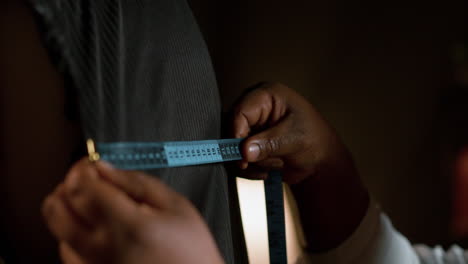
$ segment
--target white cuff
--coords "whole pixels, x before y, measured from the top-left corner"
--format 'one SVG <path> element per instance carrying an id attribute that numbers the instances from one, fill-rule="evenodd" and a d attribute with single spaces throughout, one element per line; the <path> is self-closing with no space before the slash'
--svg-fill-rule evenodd
<path id="1" fill-rule="evenodd" d="M 330 251 L 320 254 L 304 254 L 297 263 L 307 263 L 320 264 L 324 263 L 345 264 L 350 264 L 354 263 L 359 264 L 418 264 L 420 263 L 413 249 L 408 240 L 395 230 L 387 216 L 382 213 L 375 202 L 371 200 L 368 210 L 366 215 L 357 229 L 349 238 L 338 247 Z"/>

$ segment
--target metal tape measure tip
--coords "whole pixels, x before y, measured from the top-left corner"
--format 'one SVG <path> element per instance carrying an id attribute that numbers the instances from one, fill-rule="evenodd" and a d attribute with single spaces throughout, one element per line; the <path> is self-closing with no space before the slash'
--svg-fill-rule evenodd
<path id="1" fill-rule="evenodd" d="M 88 158 L 90 162 L 97 162 L 99 159 L 100 161 L 100 154 L 97 152 L 96 151 L 95 144 L 93 140 L 94 139 L 88 138 L 86 142 L 88 155 Z"/>

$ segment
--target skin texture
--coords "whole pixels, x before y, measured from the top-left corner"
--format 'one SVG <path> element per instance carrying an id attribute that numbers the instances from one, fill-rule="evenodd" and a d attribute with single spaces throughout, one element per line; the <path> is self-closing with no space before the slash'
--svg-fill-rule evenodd
<path id="1" fill-rule="evenodd" d="M 350 236 L 357 227 L 367 211 L 369 200 L 368 192 L 361 182 L 349 153 L 334 131 L 307 100 L 293 90 L 280 83 L 263 83 L 243 96 L 234 108 L 232 133 L 236 138 L 246 137 L 242 147 L 244 159 L 239 165 L 243 170 L 242 176 L 253 179 L 265 179 L 268 170 L 274 169 L 283 171 L 283 180 L 289 184 L 297 203 L 306 238 L 308 242 L 308 250 L 312 252 L 321 252 L 329 250 L 337 246 Z"/>
<path id="2" fill-rule="evenodd" d="M 289 184 L 296 184 L 311 176 L 319 176 L 316 172 L 318 166 L 336 155 L 343 147 L 333 131 L 307 101 L 293 90 L 281 84 L 263 83 L 243 96 L 234 108 L 233 127 L 233 136 L 237 138 L 248 138 L 243 142 L 242 151 L 244 160 L 240 165 L 243 170 L 243 177 L 264 179 L 269 169 L 281 169 L 285 175 L 284 181 Z"/>
<path id="3" fill-rule="evenodd" d="M 83 158 L 68 173 L 65 180 L 44 202 L 43 213 L 50 230 L 59 241 L 61 258 L 65 264 L 102 263 L 129 264 L 134 263 L 195 263 L 224 263 L 220 255 L 206 225 L 199 214 L 190 202 L 155 178 L 142 173 L 117 170 L 102 162 L 94 164 Z"/>

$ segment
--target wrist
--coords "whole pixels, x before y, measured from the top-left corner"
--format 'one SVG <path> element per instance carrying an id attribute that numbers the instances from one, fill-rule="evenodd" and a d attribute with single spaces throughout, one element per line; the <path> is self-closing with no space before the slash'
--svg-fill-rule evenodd
<path id="1" fill-rule="evenodd" d="M 335 248 L 345 241 L 357 228 L 366 214 L 369 204 L 369 196 L 368 192 L 361 182 L 352 162 L 347 161 L 345 162 L 334 162 L 329 165 L 323 165 L 318 167 L 314 175 L 310 176 L 299 183 L 292 185 L 291 189 L 297 203 L 302 224 L 305 236 L 308 243 L 308 250 L 312 252 L 323 252 Z"/>

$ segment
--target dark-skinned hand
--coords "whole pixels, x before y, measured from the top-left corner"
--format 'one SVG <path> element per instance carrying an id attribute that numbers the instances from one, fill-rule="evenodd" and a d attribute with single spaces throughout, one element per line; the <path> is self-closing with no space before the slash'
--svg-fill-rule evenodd
<path id="1" fill-rule="evenodd" d="M 364 216 L 369 202 L 368 194 L 361 182 L 349 152 L 331 127 L 308 101 L 296 92 L 282 84 L 276 83 L 263 83 L 252 89 L 241 98 L 235 106 L 233 111 L 232 134 L 238 138 L 245 138 L 241 149 L 244 159 L 240 164 L 241 176 L 252 179 L 265 179 L 269 170 L 279 170 L 283 172 L 283 180 L 290 185 L 297 203 L 306 237 L 309 241 L 308 250 L 315 252 L 325 251 L 337 246 L 352 234 Z"/>

